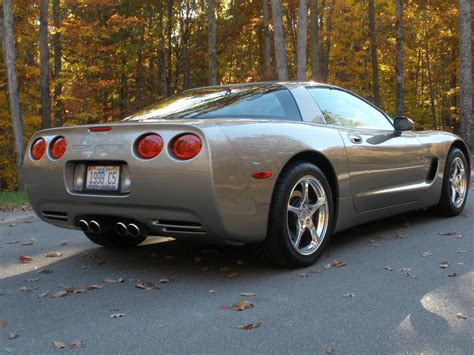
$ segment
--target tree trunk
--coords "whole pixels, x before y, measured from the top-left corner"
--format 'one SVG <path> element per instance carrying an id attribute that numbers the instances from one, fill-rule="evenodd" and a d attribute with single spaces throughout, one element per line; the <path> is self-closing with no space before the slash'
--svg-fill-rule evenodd
<path id="1" fill-rule="evenodd" d="M 40 6 L 39 29 L 40 35 L 39 43 L 40 51 L 40 84 L 41 106 L 41 129 L 51 128 L 51 104 L 50 89 L 49 66 L 49 57 L 48 34 L 48 20 L 49 0 L 40 0 Z"/>
<path id="2" fill-rule="evenodd" d="M 319 44 L 319 38 L 318 15 L 318 0 L 311 0 L 311 51 L 312 49 L 311 56 L 311 62 L 312 80 L 318 81 L 320 77 L 319 73 L 320 71 Z"/>
<path id="3" fill-rule="evenodd" d="M 264 59 L 264 77 L 267 78 L 270 76 L 271 68 L 271 50 L 270 43 L 269 20 L 269 15 L 268 0 L 262 0 L 263 24 L 263 43 L 264 51 L 263 49 Z"/>
<path id="4" fill-rule="evenodd" d="M 143 83 L 144 79 L 143 70 L 143 51 L 144 43 L 145 27 L 145 23 L 141 23 L 140 28 L 140 36 L 138 46 L 137 61 L 136 65 L 135 86 L 135 108 L 138 109 L 142 107 L 143 93 Z"/>
<path id="5" fill-rule="evenodd" d="M 56 126 L 61 126 L 63 122 L 63 116 L 62 89 L 61 77 L 62 67 L 62 53 L 61 34 L 59 30 L 61 26 L 60 0 L 53 0 L 53 24 L 55 29 L 55 33 L 52 37 L 53 48 L 54 52 L 54 90 L 53 94 L 54 102 L 54 118 Z"/>
<path id="6" fill-rule="evenodd" d="M 307 16 L 307 0 L 299 0 L 298 11 L 298 33 L 297 56 L 297 80 L 302 81 L 306 81 L 306 75 L 307 55 L 306 51 L 307 45 L 307 29 L 308 25 Z"/>
<path id="7" fill-rule="evenodd" d="M 16 72 L 16 52 L 14 43 L 13 24 L 12 4 L 11 0 L 3 0 L 3 29 L 4 59 L 6 70 L 8 85 L 8 91 L 9 105 L 12 123 L 14 138 L 15 162 L 16 162 L 18 178 L 18 189 L 22 192 L 24 188 L 23 173 L 23 155 L 24 151 L 23 134 L 23 123 L 21 115 L 17 77 Z"/>
<path id="8" fill-rule="evenodd" d="M 208 27 L 208 50 L 209 84 L 212 85 L 218 85 L 217 63 L 216 44 L 217 31 L 214 0 L 207 0 L 207 5 Z"/>
<path id="9" fill-rule="evenodd" d="M 332 0 L 327 20 L 327 24 L 326 37 L 324 42 L 322 46 L 324 47 L 323 53 L 322 78 L 323 81 L 326 82 L 328 81 L 329 73 L 329 61 L 331 45 L 332 26 L 332 22 L 336 1 L 337 0 Z"/>
<path id="10" fill-rule="evenodd" d="M 374 0 L 369 0 L 368 10 L 369 14 L 369 32 L 371 52 L 372 63 L 373 83 L 373 96 L 375 106 L 380 106 L 379 81 L 378 65 L 377 54 L 376 27 L 375 20 L 375 7 Z"/>
<path id="11" fill-rule="evenodd" d="M 471 127 L 472 125 L 472 54 L 471 31 L 471 24 L 472 20 L 471 9 L 471 0 L 459 0 L 459 17 L 460 27 L 459 31 L 460 35 L 460 134 L 471 148 L 473 145 L 473 140 Z"/>
<path id="12" fill-rule="evenodd" d="M 396 0 L 396 116 L 404 116 L 404 67 L 403 30 L 403 0 Z"/>
<path id="13" fill-rule="evenodd" d="M 275 55 L 277 68 L 278 80 L 283 81 L 288 81 L 288 72 L 286 52 L 285 39 L 283 26 L 282 11 L 282 0 L 272 0 L 271 4 L 272 6 L 272 15 L 274 31 L 274 35 Z"/>
<path id="14" fill-rule="evenodd" d="M 437 129 L 438 128 L 437 121 L 435 105 L 433 84 L 431 72 L 431 65 L 430 58 L 429 45 L 426 31 L 425 33 L 425 52 L 426 58 L 427 72 L 429 91 L 430 102 L 430 106 L 433 122 L 433 129 Z"/>

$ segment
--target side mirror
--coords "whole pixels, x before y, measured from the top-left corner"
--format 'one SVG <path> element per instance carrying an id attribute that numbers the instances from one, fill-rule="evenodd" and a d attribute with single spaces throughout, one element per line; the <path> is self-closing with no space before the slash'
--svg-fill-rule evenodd
<path id="1" fill-rule="evenodd" d="M 414 122 L 410 118 L 404 117 L 398 117 L 394 119 L 394 127 L 396 131 L 410 131 L 414 129 Z"/>

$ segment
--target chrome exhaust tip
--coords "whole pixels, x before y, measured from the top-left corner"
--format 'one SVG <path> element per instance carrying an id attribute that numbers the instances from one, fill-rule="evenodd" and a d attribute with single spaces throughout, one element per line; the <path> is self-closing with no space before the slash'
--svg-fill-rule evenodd
<path id="1" fill-rule="evenodd" d="M 119 236 L 124 237 L 127 235 L 127 227 L 124 223 L 120 222 L 118 222 L 115 226 L 115 231 Z"/>
<path id="2" fill-rule="evenodd" d="M 93 233 L 99 233 L 101 231 L 101 227 L 99 223 L 97 221 L 93 220 L 89 222 L 89 231 Z"/>
<path id="3" fill-rule="evenodd" d="M 84 233 L 90 232 L 89 231 L 89 223 L 85 220 L 81 219 L 79 222 L 79 226 Z"/>
<path id="4" fill-rule="evenodd" d="M 132 237 L 139 237 L 141 234 L 140 228 L 135 224 L 131 223 L 127 226 L 127 234 Z"/>

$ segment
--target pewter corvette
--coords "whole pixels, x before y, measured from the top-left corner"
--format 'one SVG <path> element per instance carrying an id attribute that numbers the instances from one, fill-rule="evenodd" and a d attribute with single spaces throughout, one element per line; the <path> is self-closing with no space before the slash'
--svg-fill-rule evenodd
<path id="1" fill-rule="evenodd" d="M 34 210 L 43 221 L 62 227 L 81 229 L 90 240 L 106 247 L 125 247 L 138 245 L 149 235 L 219 239 L 233 242 L 256 243 L 274 263 L 286 266 L 304 266 L 315 262 L 333 233 L 363 223 L 415 209 L 431 207 L 448 217 L 460 214 L 466 202 L 470 173 L 470 158 L 465 143 L 453 134 L 441 132 L 413 132 L 413 121 L 403 117 L 392 119 L 379 109 L 353 93 L 339 87 L 312 83 L 260 83 L 209 87 L 190 90 L 160 102 L 118 123 L 57 128 L 40 131 L 32 137 L 24 161 L 26 188 Z"/>

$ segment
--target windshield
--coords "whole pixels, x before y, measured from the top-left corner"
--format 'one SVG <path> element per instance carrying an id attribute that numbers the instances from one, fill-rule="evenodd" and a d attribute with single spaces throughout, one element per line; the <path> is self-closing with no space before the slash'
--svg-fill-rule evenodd
<path id="1" fill-rule="evenodd" d="M 254 118 L 288 120 L 302 120 L 299 111 L 292 95 L 286 88 L 276 84 L 266 85 L 241 86 L 235 87 L 230 86 L 212 87 L 187 91 L 163 100 L 143 110 L 124 119 L 126 121 L 170 120 L 196 118 L 201 119 L 224 118 Z"/>

